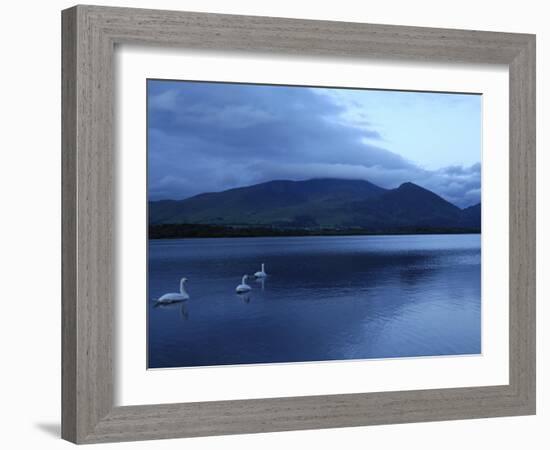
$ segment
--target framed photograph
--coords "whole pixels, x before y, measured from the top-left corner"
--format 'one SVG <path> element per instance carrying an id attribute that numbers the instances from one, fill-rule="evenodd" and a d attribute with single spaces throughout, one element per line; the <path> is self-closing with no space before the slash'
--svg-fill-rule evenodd
<path id="1" fill-rule="evenodd" d="M 87 6 L 76 6 L 63 12 L 63 299 L 62 436 L 71 442 L 84 443 L 169 438 L 535 414 L 535 36 L 520 34 Z"/>

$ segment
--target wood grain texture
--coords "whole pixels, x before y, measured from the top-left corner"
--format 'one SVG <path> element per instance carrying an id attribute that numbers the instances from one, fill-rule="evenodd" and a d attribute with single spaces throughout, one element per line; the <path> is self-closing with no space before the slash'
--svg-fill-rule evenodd
<path id="1" fill-rule="evenodd" d="M 63 12 L 63 70 L 62 157 L 63 180 L 63 307 L 63 393 L 62 436 L 71 442 L 86 443 L 291 430 L 531 414 L 535 413 L 535 39 L 533 35 L 320 21 L 87 6 L 77 6 Z M 497 64 L 508 64 L 510 76 L 510 384 L 502 386 L 280 398 L 162 405 L 113 407 L 113 316 L 115 303 L 114 290 L 114 163 L 116 159 L 113 118 L 113 46 L 123 43 L 181 47 L 206 51 L 215 50 L 339 58 L 374 58 Z"/>
<path id="2" fill-rule="evenodd" d="M 76 440 L 76 363 L 77 350 L 76 317 L 77 300 L 76 287 L 76 179 L 76 75 L 76 10 L 72 9 L 62 15 L 62 35 L 64 36 L 62 44 L 62 198 L 62 436 L 72 441 Z"/>
<path id="3" fill-rule="evenodd" d="M 510 79 L 510 193 L 510 268 L 509 290 L 510 294 L 510 384 L 517 388 L 519 397 L 535 410 L 536 352 L 535 340 L 536 334 L 535 296 L 536 276 L 536 151 L 535 141 L 536 137 L 535 52 L 535 42 L 533 38 L 520 52 L 509 65 Z"/>

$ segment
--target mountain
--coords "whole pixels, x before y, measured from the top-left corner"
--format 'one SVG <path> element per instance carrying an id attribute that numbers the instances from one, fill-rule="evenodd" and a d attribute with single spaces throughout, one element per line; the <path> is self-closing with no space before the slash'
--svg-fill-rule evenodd
<path id="1" fill-rule="evenodd" d="M 353 222 L 347 224 L 356 226 L 381 228 L 420 227 L 435 228 L 458 227 L 461 220 L 462 210 L 434 193 L 411 182 L 405 182 L 396 189 L 388 190 L 375 199 L 370 199 L 354 204 Z"/>
<path id="2" fill-rule="evenodd" d="M 319 224 L 334 225 L 339 222 L 331 217 L 343 205 L 377 197 L 386 190 L 367 181 L 358 180 L 314 179 L 305 181 L 297 181 L 277 180 L 246 187 L 232 189 L 221 192 L 201 194 L 181 201 L 158 201 L 149 203 L 149 211 L 150 223 L 188 223 L 268 225 L 289 225 L 300 221 L 302 216 L 309 216 Z"/>
<path id="3" fill-rule="evenodd" d="M 481 228 L 481 204 L 479 203 L 469 207 L 462 210 L 462 215 L 461 219 L 463 227 Z"/>
<path id="4" fill-rule="evenodd" d="M 426 230 L 458 229 L 462 228 L 479 229 L 481 209 L 479 204 L 463 210 L 445 200 L 436 194 L 413 183 L 407 182 L 394 189 L 385 189 L 365 180 L 313 179 L 304 181 L 279 180 L 213 193 L 204 193 L 181 201 L 165 200 L 149 202 L 149 224 L 153 226 L 165 224 L 197 224 L 230 227 L 264 227 L 282 229 L 357 229 L 376 232 L 387 230 L 421 229 Z"/>

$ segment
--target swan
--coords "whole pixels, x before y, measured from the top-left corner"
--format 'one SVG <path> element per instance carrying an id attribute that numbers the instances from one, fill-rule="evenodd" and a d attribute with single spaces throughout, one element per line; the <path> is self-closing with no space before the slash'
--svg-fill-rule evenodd
<path id="1" fill-rule="evenodd" d="M 245 274 L 242 278 L 241 284 L 239 284 L 236 288 L 236 292 L 240 294 L 241 293 L 243 293 L 251 291 L 251 287 L 247 284 L 246 285 L 246 281 L 248 277 L 249 276 Z"/>
<path id="2" fill-rule="evenodd" d="M 265 271 L 265 266 L 263 262 L 261 265 L 261 271 L 256 272 L 254 275 L 257 278 L 263 278 L 267 277 L 267 273 Z"/>
<path id="3" fill-rule="evenodd" d="M 188 294 L 185 289 L 185 284 L 188 279 L 184 277 L 180 281 L 180 293 L 168 293 L 161 296 L 157 301 L 157 303 L 171 303 L 183 301 L 187 300 L 191 297 Z"/>

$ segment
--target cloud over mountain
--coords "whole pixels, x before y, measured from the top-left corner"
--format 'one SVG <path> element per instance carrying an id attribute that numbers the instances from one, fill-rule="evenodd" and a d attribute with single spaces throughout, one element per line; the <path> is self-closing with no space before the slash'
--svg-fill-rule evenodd
<path id="1" fill-rule="evenodd" d="M 480 202 L 480 163 L 468 166 L 454 165 L 433 170 L 424 169 L 422 161 L 412 161 L 388 149 L 385 137 L 373 122 L 363 119 L 360 124 L 345 119 L 348 112 L 345 105 L 318 89 L 274 86 L 210 83 L 158 81 L 150 80 L 148 86 L 148 160 L 149 196 L 151 200 L 185 198 L 199 193 L 217 191 L 279 179 L 301 180 L 319 178 L 365 179 L 386 188 L 393 188 L 406 181 L 419 183 L 460 207 Z M 367 107 L 365 117 L 370 117 Z"/>

